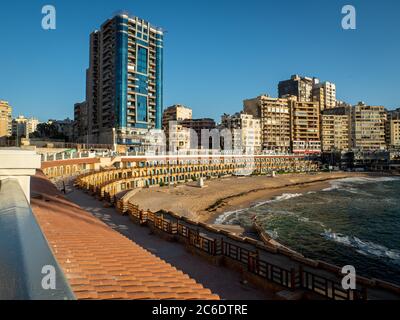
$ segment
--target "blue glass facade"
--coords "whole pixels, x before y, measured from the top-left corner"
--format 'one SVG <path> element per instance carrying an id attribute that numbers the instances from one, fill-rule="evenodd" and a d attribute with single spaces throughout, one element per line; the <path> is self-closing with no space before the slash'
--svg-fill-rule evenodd
<path id="1" fill-rule="evenodd" d="M 163 35 L 157 35 L 156 58 L 156 116 L 155 125 L 156 129 L 161 129 L 162 127 L 163 100 L 163 46 L 162 48 L 163 42 Z"/>
<path id="2" fill-rule="evenodd" d="M 136 92 L 139 93 L 136 97 L 136 128 L 147 128 L 147 123 L 145 126 L 143 123 L 148 121 L 148 103 L 147 99 L 148 89 L 148 49 L 142 46 L 138 46 L 137 53 L 137 71 L 136 78 L 138 79 L 137 84 L 138 86 Z M 142 94 L 147 96 L 140 95 Z"/>
<path id="3" fill-rule="evenodd" d="M 147 129 L 153 126 L 158 129 L 162 129 L 163 95 L 163 36 L 152 31 L 156 38 L 150 37 L 150 31 L 148 26 L 135 24 L 131 20 L 124 16 L 115 16 L 116 28 L 115 81 L 115 115 L 114 120 L 116 128 L 128 128 Z M 150 108 L 154 108 L 155 112 L 155 119 L 151 118 L 150 112 Z M 154 59 L 152 54 L 155 54 L 155 66 L 149 64 L 149 61 Z M 136 60 L 131 56 L 135 48 L 131 48 L 136 46 Z M 155 89 L 155 93 L 148 87 L 150 86 Z M 155 81 L 152 76 L 150 80 L 150 74 L 155 76 Z M 128 116 L 128 105 L 131 110 Z M 135 108 L 133 116 L 133 108 Z"/>
<path id="4" fill-rule="evenodd" d="M 115 86 L 115 122 L 117 128 L 123 128 L 127 126 L 127 83 L 128 77 L 127 73 L 128 57 L 128 19 L 118 16 L 116 18 L 116 60 L 115 67 L 116 65 Z"/>
<path id="5" fill-rule="evenodd" d="M 136 111 L 137 109 L 136 114 L 137 122 L 147 122 L 147 98 L 146 96 L 138 95 L 137 94 L 137 99 L 136 104 L 137 102 Z"/>

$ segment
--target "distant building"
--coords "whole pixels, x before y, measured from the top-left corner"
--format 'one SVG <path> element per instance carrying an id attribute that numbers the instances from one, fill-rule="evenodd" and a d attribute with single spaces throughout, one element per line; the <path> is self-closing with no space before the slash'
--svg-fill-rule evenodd
<path id="1" fill-rule="evenodd" d="M 67 119 L 61 120 L 49 120 L 48 123 L 49 125 L 53 125 L 58 133 L 62 136 L 69 142 L 75 141 L 74 140 L 74 133 L 75 121 L 68 118 Z"/>
<path id="2" fill-rule="evenodd" d="M 176 104 L 165 109 L 163 113 L 162 124 L 163 129 L 166 137 L 167 145 L 169 151 L 175 151 L 187 149 L 190 149 L 190 130 L 180 124 L 182 120 L 192 119 L 192 109 L 182 105 Z"/>
<path id="3" fill-rule="evenodd" d="M 74 106 L 74 125 L 75 123 L 74 132 L 74 139 L 72 139 L 76 142 L 87 143 L 89 139 L 88 138 L 88 106 L 87 102 L 84 102 L 80 103 L 76 103 Z"/>
<path id="4" fill-rule="evenodd" d="M 261 139 L 261 121 L 259 118 L 255 118 L 253 115 L 240 112 L 233 115 L 224 114 L 221 118 L 221 129 L 229 129 L 231 132 L 232 139 L 229 143 L 231 145 L 224 144 L 224 150 L 238 150 L 242 152 L 248 153 L 252 153 L 259 154 L 262 148 Z"/>
<path id="5" fill-rule="evenodd" d="M 169 107 L 165 109 L 163 113 L 162 126 L 164 130 L 169 127 L 168 126 L 170 121 L 178 121 L 178 122 L 182 120 L 192 119 L 192 109 L 182 105 L 177 104 Z"/>
<path id="6" fill-rule="evenodd" d="M 180 121 L 180 123 L 183 127 L 194 130 L 193 131 L 193 135 L 194 133 L 197 135 L 198 147 L 203 147 L 204 149 L 207 145 L 207 149 L 212 148 L 211 143 L 212 142 L 202 141 L 202 130 L 211 130 L 216 129 L 216 124 L 214 120 L 209 118 L 202 118 L 200 119 L 188 119 Z M 194 141 L 194 140 L 191 135 L 191 140 Z M 194 148 L 194 146 L 191 147 Z"/>
<path id="7" fill-rule="evenodd" d="M 313 101 L 319 103 L 321 111 L 328 109 L 335 108 L 336 106 L 336 85 L 330 82 L 324 82 L 320 83 L 318 82 L 314 82 L 312 94 L 313 96 Z"/>
<path id="8" fill-rule="evenodd" d="M 15 136 L 20 137 L 25 136 L 23 137 L 29 138 L 29 135 L 35 132 L 36 132 L 38 124 L 39 124 L 39 120 L 34 118 L 27 118 L 21 115 L 20 116 L 12 120 L 12 135 Z"/>
<path id="9" fill-rule="evenodd" d="M 287 96 L 293 96 L 297 97 L 298 101 L 303 102 L 309 102 L 313 101 L 313 87 L 315 82 L 319 82 L 319 80 L 315 78 L 306 77 L 302 77 L 298 75 L 292 75 L 289 80 L 280 81 L 278 85 L 278 90 L 279 98 L 284 98 Z"/>
<path id="10" fill-rule="evenodd" d="M 260 118 L 261 132 L 261 137 L 262 149 L 272 151 L 286 153 L 290 151 L 290 143 L 291 139 L 290 128 L 290 108 L 288 99 L 273 98 L 267 95 L 263 95 L 252 99 L 244 100 L 244 112 L 251 114 L 255 117 Z"/>
<path id="11" fill-rule="evenodd" d="M 320 127 L 320 108 L 318 102 L 300 102 L 293 99 L 289 99 L 289 103 L 291 112 L 291 137 L 292 153 L 321 153 Z"/>
<path id="12" fill-rule="evenodd" d="M 187 150 L 191 149 L 191 139 L 190 130 L 179 123 L 179 122 L 170 120 L 168 123 L 168 128 L 164 131 L 166 136 L 167 146 L 169 151 L 175 151 Z"/>
<path id="13" fill-rule="evenodd" d="M 12 108 L 7 101 L 4 101 L 0 100 L 0 138 L 4 137 L 8 137 L 12 135 Z"/>
<path id="14" fill-rule="evenodd" d="M 400 147 L 400 107 L 399 109 L 388 111 L 387 115 L 386 130 L 386 141 L 388 146 L 391 147 L 396 147 L 396 148 Z"/>
<path id="15" fill-rule="evenodd" d="M 338 114 L 323 112 L 321 116 L 321 143 L 323 152 L 340 151 L 348 151 L 350 147 L 350 118 L 349 114 L 342 114 L 338 113 Z M 335 110 L 333 108 L 329 110 Z"/>
<path id="16" fill-rule="evenodd" d="M 388 122 L 389 130 L 389 138 L 390 140 L 388 142 L 389 146 L 396 147 L 400 147 L 400 119 L 392 119 Z"/>
<path id="17" fill-rule="evenodd" d="M 387 117 L 384 106 L 368 106 L 361 102 L 351 109 L 351 147 L 362 151 L 377 150 L 381 150 L 386 148 L 385 129 L 385 125 Z"/>

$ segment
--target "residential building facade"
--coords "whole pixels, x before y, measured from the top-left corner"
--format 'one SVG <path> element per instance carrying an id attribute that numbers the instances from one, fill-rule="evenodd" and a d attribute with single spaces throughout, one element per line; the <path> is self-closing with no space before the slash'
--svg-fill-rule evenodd
<path id="1" fill-rule="evenodd" d="M 388 146 L 389 147 L 393 148 L 393 147 L 397 148 L 400 147 L 400 107 L 399 109 L 393 110 L 387 112 L 386 133 L 386 142 Z"/>
<path id="2" fill-rule="evenodd" d="M 24 136 L 29 139 L 29 135 L 35 132 L 39 123 L 39 120 L 34 118 L 27 118 L 21 115 L 16 118 L 12 120 L 12 135 L 15 136 L 20 137 Z"/>
<path id="3" fill-rule="evenodd" d="M 348 151 L 350 146 L 349 117 L 348 115 L 326 114 L 321 114 L 321 143 L 323 152 L 340 151 Z"/>
<path id="4" fill-rule="evenodd" d="M 290 111 L 288 99 L 273 98 L 267 95 L 262 95 L 252 99 L 244 100 L 244 112 L 250 114 L 254 117 L 260 118 L 261 132 L 261 137 L 262 149 L 265 150 L 281 153 L 286 153 L 290 151 L 290 143 L 291 139 L 290 128 Z"/>
<path id="5" fill-rule="evenodd" d="M 336 86 L 334 83 L 328 82 L 324 82 L 320 83 L 316 81 L 315 83 L 314 81 L 313 89 L 312 93 L 314 102 L 318 102 L 320 105 L 320 110 L 322 111 L 326 109 L 336 108 Z"/>
<path id="6" fill-rule="evenodd" d="M 167 143 L 167 147 L 169 151 L 173 151 L 186 150 L 190 149 L 191 145 L 190 136 L 190 130 L 179 123 L 183 120 L 192 119 L 192 109 L 180 104 L 176 104 L 165 109 L 163 113 L 162 122 L 162 128 L 163 128 Z"/>
<path id="7" fill-rule="evenodd" d="M 400 147 L 400 119 L 393 119 L 389 121 L 388 120 L 389 130 L 389 138 L 388 145 L 392 147 Z"/>
<path id="8" fill-rule="evenodd" d="M 191 140 L 190 129 L 181 125 L 178 121 L 169 121 L 168 124 L 167 130 L 164 131 L 166 136 L 167 145 L 168 151 L 174 152 L 191 149 Z"/>
<path id="9" fill-rule="evenodd" d="M 199 119 L 187 119 L 180 121 L 181 125 L 186 128 L 191 129 L 190 137 L 191 141 L 191 149 L 195 148 L 196 140 L 197 137 L 197 143 L 198 147 L 205 149 L 213 148 L 212 143 L 216 144 L 215 140 L 214 142 L 207 141 L 205 140 L 209 138 L 207 133 L 216 128 L 216 124 L 214 120 L 210 118 L 201 118 Z"/>
<path id="10" fill-rule="evenodd" d="M 232 150 L 243 152 L 247 154 L 256 154 L 260 153 L 262 149 L 261 138 L 261 122 L 260 118 L 257 118 L 250 114 L 244 112 L 240 112 L 233 115 L 224 114 L 221 118 L 221 125 L 220 130 L 229 129 L 232 138 L 229 146 L 226 142 L 224 146 L 224 150 L 229 150 L 229 148 Z M 222 130 L 221 132 L 222 136 L 224 133 Z"/>
<path id="11" fill-rule="evenodd" d="M 7 101 L 0 100 L 0 138 L 12 136 L 12 108 Z"/>
<path id="12" fill-rule="evenodd" d="M 386 148 L 385 129 L 385 125 L 387 118 L 385 108 L 382 106 L 368 106 L 361 102 L 351 109 L 351 147 L 357 149 L 364 151 L 375 150 L 381 150 Z"/>
<path id="13" fill-rule="evenodd" d="M 87 73 L 88 131 L 90 143 L 123 144 L 133 149 L 140 147 L 147 132 L 152 129 L 161 129 L 162 125 L 163 95 L 163 31 L 144 20 L 137 17 L 131 17 L 125 14 L 120 14 L 106 21 L 99 30 L 92 33 L 90 37 L 90 61 Z"/>
<path id="14" fill-rule="evenodd" d="M 74 106 L 74 140 L 75 142 L 86 143 L 88 142 L 88 105 L 86 101 L 80 103 L 76 103 Z"/>
<path id="15" fill-rule="evenodd" d="M 306 77 L 302 77 L 298 75 L 292 75 L 289 80 L 280 81 L 278 85 L 278 90 L 279 98 L 284 98 L 287 96 L 296 96 L 299 102 L 309 102 L 313 101 L 313 89 L 314 83 L 319 82 L 319 80 L 315 78 Z"/>
<path id="16" fill-rule="evenodd" d="M 294 99 L 289 99 L 290 110 L 291 114 L 291 145 L 293 153 L 321 153 L 320 127 L 320 107 L 318 102 L 301 102 Z"/>
<path id="17" fill-rule="evenodd" d="M 184 105 L 176 104 L 165 109 L 163 113 L 162 124 L 163 129 L 166 130 L 168 127 L 170 121 L 178 121 L 178 122 L 183 120 L 192 119 L 192 109 L 185 106 Z"/>

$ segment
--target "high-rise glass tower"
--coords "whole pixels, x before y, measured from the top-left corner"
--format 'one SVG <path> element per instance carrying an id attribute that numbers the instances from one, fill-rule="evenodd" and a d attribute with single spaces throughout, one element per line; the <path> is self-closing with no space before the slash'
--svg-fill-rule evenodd
<path id="1" fill-rule="evenodd" d="M 150 129 L 161 129 L 162 125 L 163 99 L 163 31 L 138 17 L 132 17 L 125 14 L 120 14 L 106 21 L 99 30 L 92 33 L 90 37 L 90 64 L 87 73 L 87 81 L 88 129 L 88 140 L 92 143 L 101 143 L 108 144 L 115 143 L 128 145 L 133 147 L 140 146 L 144 134 Z"/>

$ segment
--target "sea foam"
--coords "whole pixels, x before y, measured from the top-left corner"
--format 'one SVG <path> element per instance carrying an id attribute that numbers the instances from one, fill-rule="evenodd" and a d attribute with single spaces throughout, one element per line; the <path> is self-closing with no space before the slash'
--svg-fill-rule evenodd
<path id="1" fill-rule="evenodd" d="M 374 243 L 375 242 L 360 239 L 354 236 L 342 235 L 344 234 L 332 232 L 329 228 L 329 230 L 325 230 L 325 232 L 321 234 L 325 239 L 333 241 L 350 247 L 354 248 L 357 252 L 366 256 L 383 258 L 387 258 L 391 260 L 397 264 L 400 264 L 400 250 L 390 249 L 383 245 Z"/>

